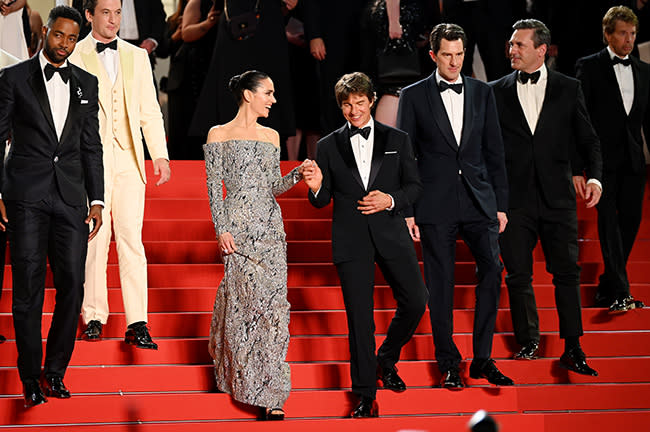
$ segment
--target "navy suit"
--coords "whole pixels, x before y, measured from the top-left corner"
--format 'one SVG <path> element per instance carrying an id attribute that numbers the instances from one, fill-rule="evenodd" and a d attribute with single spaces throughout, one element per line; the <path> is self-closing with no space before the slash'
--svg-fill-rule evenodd
<path id="1" fill-rule="evenodd" d="M 626 269 L 626 265 L 641 222 L 643 201 L 646 179 L 646 172 L 641 131 L 645 129 L 646 137 L 650 137 L 648 126 L 650 126 L 650 66 L 630 55 L 634 86 L 634 98 L 630 113 L 626 113 L 615 73 L 607 48 L 597 53 L 577 60 L 576 75 L 582 84 L 587 108 L 600 141 L 603 158 L 603 194 L 597 206 L 599 238 L 605 269 L 601 276 L 597 295 L 611 303 L 615 298 L 630 296 L 630 288 Z M 581 174 L 585 164 L 579 157 L 574 160 L 574 173 Z"/>
<path id="2" fill-rule="evenodd" d="M 0 142 L 4 143 L 11 132 L 12 143 L 4 164 L 0 164 L 0 189 L 9 220 L 7 225 L 11 256 L 13 291 L 12 309 L 18 354 L 18 368 L 22 382 L 39 379 L 42 355 L 41 324 L 47 257 L 52 271 L 56 290 L 56 304 L 48 337 L 45 364 L 45 375 L 63 377 L 73 350 L 83 293 L 84 269 L 89 227 L 83 222 L 88 213 L 87 201 L 103 200 L 103 163 L 98 121 L 98 85 L 95 77 L 71 64 L 69 109 L 61 136 L 57 137 L 38 54 L 31 59 L 0 71 Z M 4 159 L 5 148 L 3 144 L 0 148 L 0 161 Z"/>
<path id="3" fill-rule="evenodd" d="M 409 341 L 420 320 L 426 306 L 426 293 L 413 243 L 408 232 L 402 211 L 409 210 L 422 190 L 408 136 L 402 132 L 375 121 L 372 163 L 367 189 L 362 182 L 352 149 L 347 125 L 321 139 L 318 144 L 317 161 L 323 173 L 322 186 L 316 197 L 310 190 L 309 197 L 311 204 L 320 209 L 333 201 L 332 243 L 333 257 L 341 283 L 348 322 L 351 365 L 352 391 L 360 396 L 376 398 L 376 367 L 392 368 L 399 359 L 402 346 Z M 397 302 L 397 310 L 388 330 L 386 338 L 375 356 L 373 291 L 376 262 L 387 280 Z M 392 195 L 394 202 L 394 209 L 364 216 L 358 208 L 358 202 L 373 189 Z"/>
<path id="4" fill-rule="evenodd" d="M 502 139 L 492 90 L 486 84 L 468 77 L 463 77 L 463 126 L 460 144 L 457 143 L 438 87 L 435 74 L 402 90 L 398 112 L 398 127 L 408 133 L 414 143 L 418 169 L 423 185 L 423 192 L 415 207 L 415 221 L 420 226 L 426 283 L 429 290 L 429 305 L 436 355 L 440 370 L 444 373 L 458 366 L 462 358 L 453 340 L 453 302 L 456 241 L 459 233 L 468 245 L 476 260 L 479 282 L 476 291 L 476 309 L 474 325 L 474 359 L 487 359 L 491 357 L 492 341 L 500 292 L 502 265 L 499 258 L 497 211 L 506 212 L 508 192 Z"/>

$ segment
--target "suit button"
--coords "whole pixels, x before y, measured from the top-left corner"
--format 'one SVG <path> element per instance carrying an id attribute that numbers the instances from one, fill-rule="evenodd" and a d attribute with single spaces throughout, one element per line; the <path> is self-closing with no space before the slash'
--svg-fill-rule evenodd
<path id="1" fill-rule="evenodd" d="M 53 160 L 55 164 L 56 163 L 57 163 L 59 159 L 58 155 L 57 157 L 56 155 Z"/>
<path id="2" fill-rule="evenodd" d="M 459 175 L 462 175 L 462 170 L 459 169 L 458 172 Z"/>

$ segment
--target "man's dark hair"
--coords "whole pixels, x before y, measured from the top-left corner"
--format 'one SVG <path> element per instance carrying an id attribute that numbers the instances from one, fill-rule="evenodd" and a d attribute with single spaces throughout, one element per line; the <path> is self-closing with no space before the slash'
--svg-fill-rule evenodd
<path id="1" fill-rule="evenodd" d="M 348 99 L 352 94 L 366 95 L 371 103 L 373 103 L 375 99 L 375 91 L 371 79 L 365 74 L 361 72 L 354 72 L 342 76 L 335 85 L 335 95 L 338 106 L 341 107 L 342 103 Z"/>
<path id="2" fill-rule="evenodd" d="M 94 15 L 95 10 L 98 2 L 98 0 L 83 0 L 83 7 L 84 11 L 88 10 L 91 15 Z M 122 4 L 122 0 L 120 0 L 120 4 Z"/>
<path id="3" fill-rule="evenodd" d="M 602 22 L 603 36 L 606 34 L 610 35 L 614 33 L 617 21 L 622 21 L 628 24 L 633 24 L 638 32 L 639 22 L 637 17 L 630 8 L 623 6 L 615 6 L 608 10 L 603 18 Z M 607 44 L 607 40 L 603 37 L 605 43 Z"/>
<path id="4" fill-rule="evenodd" d="M 551 43 L 551 36 L 550 31 L 544 23 L 538 20 L 534 19 L 520 19 L 512 26 L 513 30 L 528 29 L 534 30 L 532 38 L 533 43 L 535 48 L 539 47 L 540 45 L 545 44 L 548 48 Z"/>
<path id="5" fill-rule="evenodd" d="M 431 51 L 436 55 L 440 49 L 442 39 L 450 41 L 455 41 L 460 39 L 465 49 L 467 42 L 467 38 L 463 28 L 456 24 L 442 23 L 435 26 L 431 32 L 429 39 Z"/>
<path id="6" fill-rule="evenodd" d="M 71 7 L 63 5 L 60 5 L 55 7 L 50 11 L 47 22 L 47 27 L 51 28 L 55 21 L 59 18 L 63 18 L 72 20 L 76 22 L 79 26 L 80 29 L 82 25 L 82 18 L 80 13 L 75 9 Z"/>

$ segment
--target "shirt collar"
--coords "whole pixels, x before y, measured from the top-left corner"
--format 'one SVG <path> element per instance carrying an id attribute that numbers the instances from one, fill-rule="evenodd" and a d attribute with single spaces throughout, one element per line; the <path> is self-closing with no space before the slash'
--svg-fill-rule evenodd
<path id="1" fill-rule="evenodd" d="M 367 126 L 368 126 L 371 128 L 371 132 L 374 128 L 374 121 L 372 116 L 371 116 L 369 121 L 365 124 L 363 125 L 358 129 L 361 129 Z M 347 125 L 350 130 L 352 127 L 352 126 L 348 120 Z"/>
<path id="2" fill-rule="evenodd" d="M 548 76 L 548 71 L 545 65 L 545 63 L 542 63 L 542 64 L 539 68 L 532 72 L 533 73 L 537 72 L 538 71 L 541 73 L 537 82 L 540 83 L 538 82 L 546 81 Z M 517 80 L 516 80 L 518 84 L 522 85 L 518 78 Z"/>
<path id="3" fill-rule="evenodd" d="M 622 59 L 623 60 L 625 60 L 629 58 L 629 54 L 624 57 L 622 57 L 622 58 L 613 52 L 609 45 L 606 48 L 608 52 L 610 59 L 612 60 L 615 58 L 613 57 L 618 57 Z"/>
<path id="4" fill-rule="evenodd" d="M 92 36 L 92 32 L 91 31 L 90 36 L 93 42 L 93 44 L 96 48 L 96 46 L 99 41 Z M 108 42 L 106 43 L 110 43 L 114 41 L 115 40 L 120 39 L 117 36 L 116 37 Z"/>
<path id="5" fill-rule="evenodd" d="M 462 76 L 460 73 L 459 75 L 455 81 L 451 82 L 441 77 L 437 68 L 435 74 L 436 83 L 439 85 L 440 81 L 443 81 L 449 84 L 461 84 L 463 83 Z"/>
<path id="6" fill-rule="evenodd" d="M 38 54 L 40 65 L 40 66 L 42 73 L 44 69 L 47 64 L 51 64 L 51 62 L 45 57 L 42 49 L 41 49 Z M 65 67 L 69 66 L 67 58 L 64 63 L 59 67 Z"/>

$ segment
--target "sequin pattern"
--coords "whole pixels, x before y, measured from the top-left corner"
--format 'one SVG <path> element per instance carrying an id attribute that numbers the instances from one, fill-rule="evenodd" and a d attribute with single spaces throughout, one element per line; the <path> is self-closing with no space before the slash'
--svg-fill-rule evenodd
<path id="1" fill-rule="evenodd" d="M 217 388 L 229 394 L 236 400 L 250 405 L 266 407 L 282 407 L 290 392 L 290 369 L 285 360 L 289 341 L 289 317 L 290 305 L 287 299 L 287 272 L 285 235 L 280 208 L 274 197 L 291 188 L 301 178 L 296 168 L 282 178 L 279 163 L 279 149 L 270 143 L 250 140 L 232 140 L 204 145 L 207 182 L 213 221 L 217 235 L 226 232 L 232 233 L 238 252 L 224 257 L 225 272 L 216 294 L 209 338 L 209 351 L 214 360 Z M 222 179 L 227 192 L 224 200 L 222 193 Z"/>

